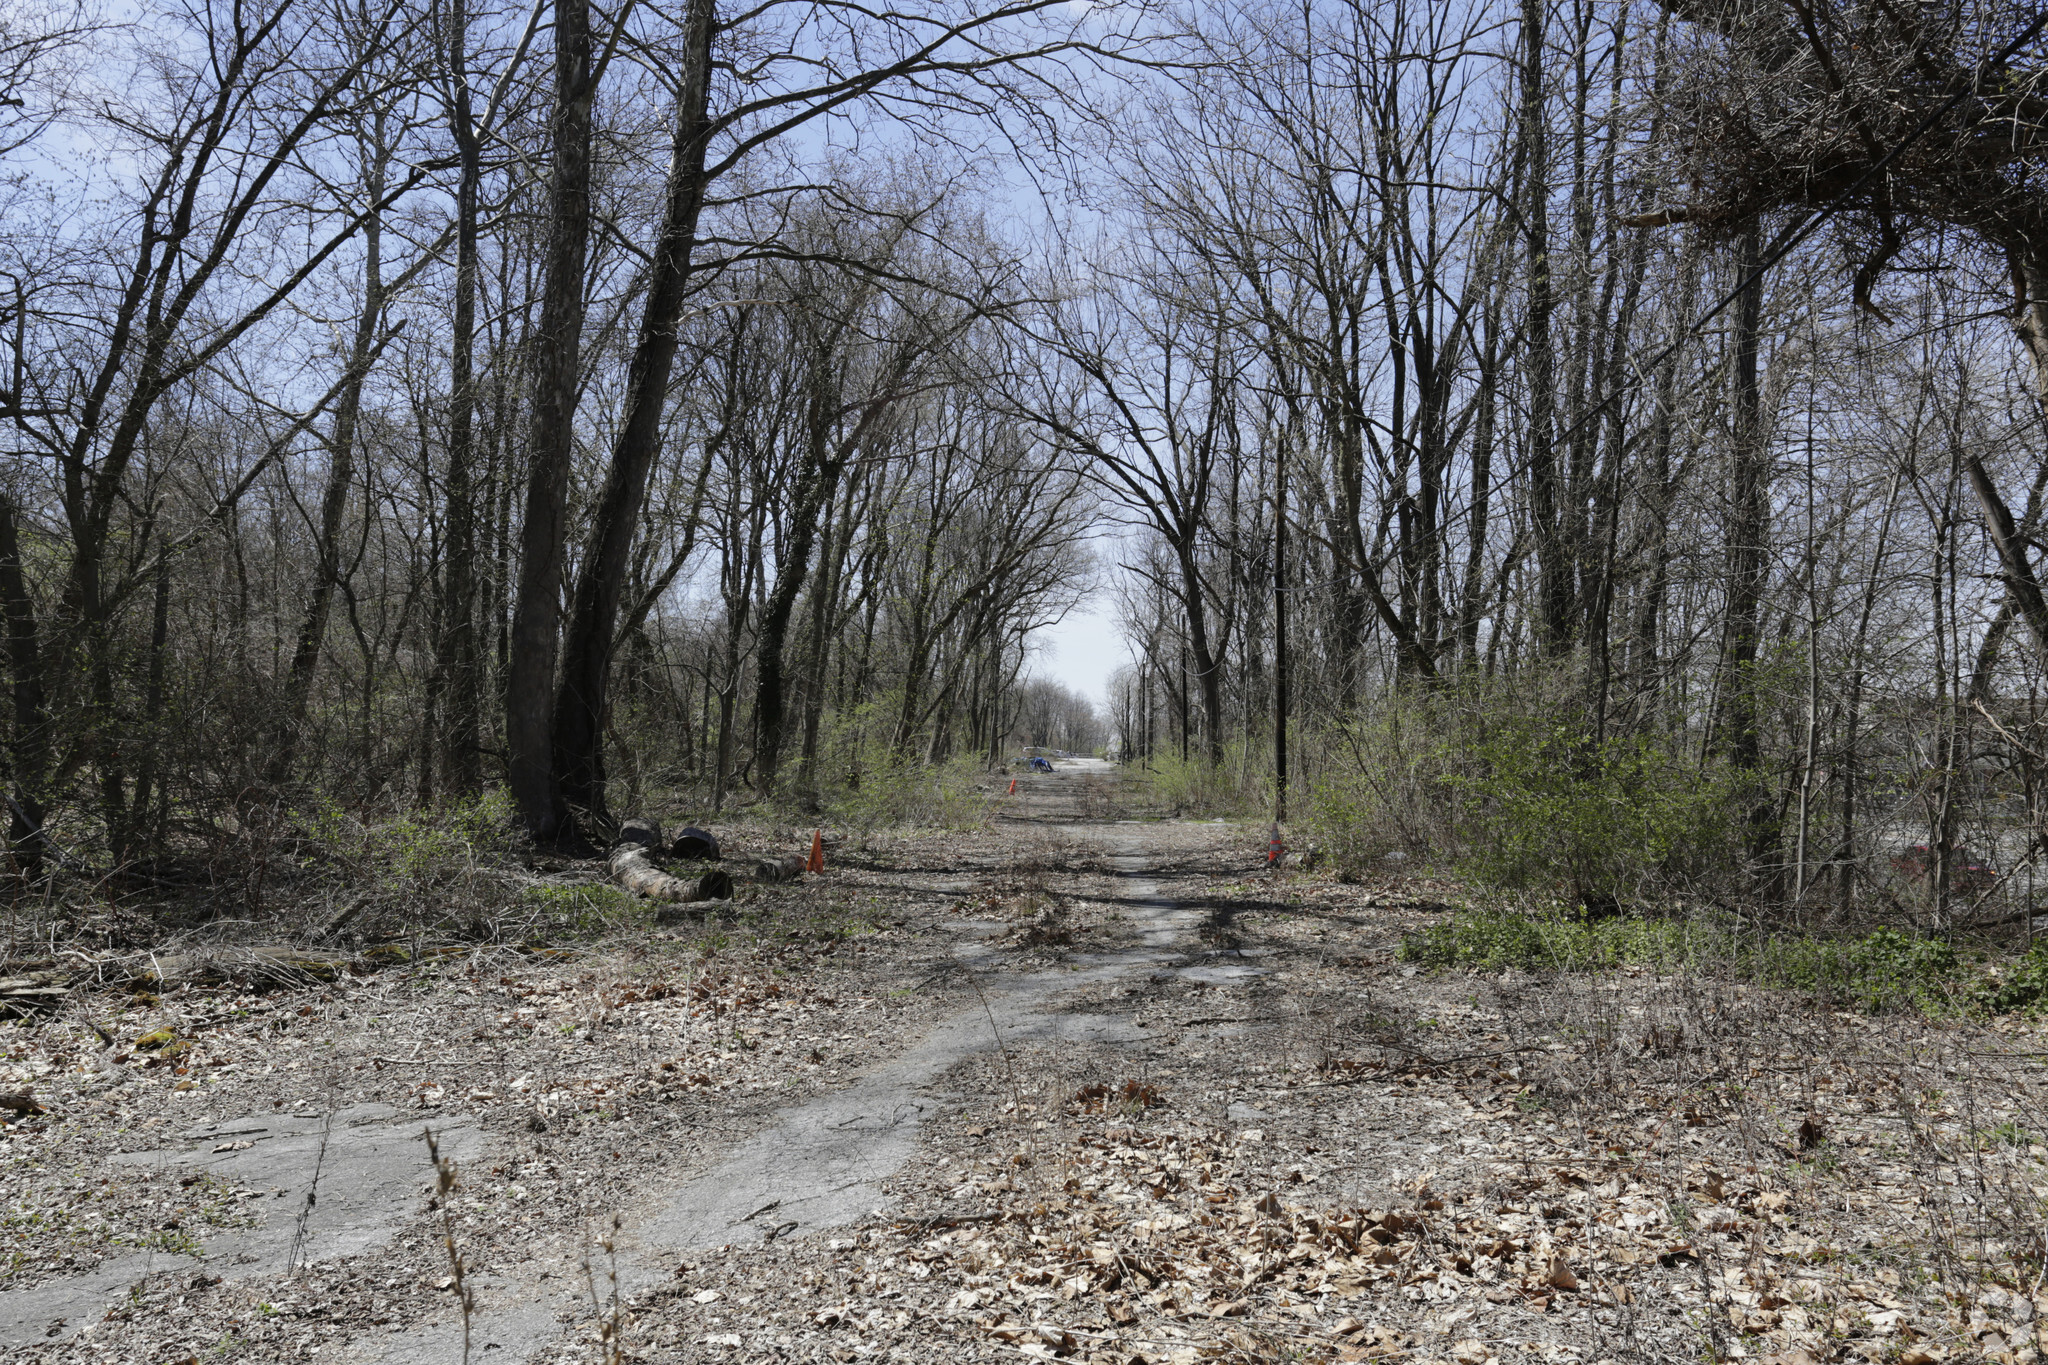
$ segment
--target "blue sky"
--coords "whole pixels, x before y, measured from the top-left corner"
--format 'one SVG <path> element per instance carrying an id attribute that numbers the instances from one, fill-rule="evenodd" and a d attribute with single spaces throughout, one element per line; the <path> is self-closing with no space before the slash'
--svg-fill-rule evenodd
<path id="1" fill-rule="evenodd" d="M 1033 632 L 1029 642 L 1036 653 L 1029 670 L 1032 675 L 1051 679 L 1087 697 L 1100 710 L 1106 710 L 1108 677 L 1128 661 L 1124 639 L 1110 613 L 1109 595 L 1099 590 L 1088 597 L 1059 624 Z"/>

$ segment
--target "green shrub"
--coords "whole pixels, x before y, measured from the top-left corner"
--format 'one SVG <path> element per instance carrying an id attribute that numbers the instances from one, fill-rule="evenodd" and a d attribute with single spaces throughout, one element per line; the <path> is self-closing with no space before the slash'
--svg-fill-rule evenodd
<path id="1" fill-rule="evenodd" d="M 1443 778 L 1461 797 L 1466 870 L 1480 880 L 1508 889 L 1559 891 L 1584 906 L 1612 906 L 1642 897 L 1655 886 L 1681 884 L 1706 871 L 1735 864 L 1732 842 L 1737 775 L 1724 770 L 1705 773 L 1649 735 L 1617 736 L 1595 743 L 1573 722 L 1516 719 L 1494 726 L 1468 750 L 1477 770 Z"/>
<path id="2" fill-rule="evenodd" d="M 1134 796 L 1150 806 L 1174 815 L 1247 816 L 1269 814 L 1272 808 L 1271 755 L 1237 740 L 1226 746 L 1224 762 L 1217 767 L 1198 755 L 1184 760 L 1173 750 L 1154 753 L 1140 765 L 1125 766 L 1121 780 Z"/>
<path id="3" fill-rule="evenodd" d="M 831 794 L 825 805 L 832 815 L 865 837 L 878 829 L 907 826 L 961 830 L 983 828 L 993 814 L 995 799 L 984 776 L 970 760 L 958 760 L 945 764 L 933 764 L 876 753 L 864 767 L 857 785 L 850 784 Z"/>
<path id="4" fill-rule="evenodd" d="M 1440 859 L 1489 884 L 1611 909 L 1661 890 L 1719 879 L 1743 863 L 1737 839 L 1741 799 L 1752 784 L 1742 772 L 1692 761 L 1680 740 L 1652 732 L 1596 739 L 1583 702 L 1583 661 L 1569 658 L 1506 678 L 1467 676 L 1426 687 L 1401 687 L 1367 701 L 1347 722 L 1301 734 L 1297 743 L 1307 833 L 1342 874 L 1365 871 L 1398 853 L 1412 860 Z"/>
<path id="5" fill-rule="evenodd" d="M 1373 869 L 1395 855 L 1411 859 L 1456 853 L 1460 802 L 1450 780 L 1468 771 L 1470 742 L 1487 718 L 1512 700 L 1480 679 L 1441 688 L 1400 690 L 1378 698 L 1345 724 L 1308 730 L 1297 738 L 1305 833 L 1340 875 L 1349 876 Z"/>
<path id="6" fill-rule="evenodd" d="M 1628 919 L 1588 920 L 1565 910 L 1531 914 L 1496 910 L 1459 911 L 1434 926 L 1405 935 L 1397 953 L 1402 960 L 1425 966 L 1495 971 L 1511 967 L 1529 971 L 1588 971 L 1627 965 L 1646 965 L 1669 971 L 1692 968 L 1726 950 L 1728 935 L 1676 921 Z"/>
<path id="7" fill-rule="evenodd" d="M 1993 1013 L 2035 1009 L 2048 999 L 2048 940 L 2035 945 L 2003 974 L 1987 978 L 1974 993 L 1974 1000 L 1981 1008 Z"/>
<path id="8" fill-rule="evenodd" d="M 329 798 L 317 797 L 292 810 L 292 821 L 301 833 L 301 862 L 306 865 L 323 864 L 346 869 L 351 880 L 373 880 L 413 888 L 442 885 L 471 876 L 482 856 L 508 848 L 512 807 L 509 794 L 501 789 L 448 806 L 405 810 L 384 821 L 367 822 L 351 816 Z"/>
<path id="9" fill-rule="evenodd" d="M 1954 997 L 1960 965 L 1949 942 L 1882 928 L 1862 938 L 1840 940 L 1785 937 L 1766 941 L 1757 975 L 1768 984 L 1792 986 L 1848 1003 L 1870 1014 L 1903 1007 L 1941 1013 Z"/>
<path id="10" fill-rule="evenodd" d="M 827 719 L 820 739 L 816 797 L 824 810 L 864 839 L 878 829 L 905 826 L 969 829 L 984 827 L 994 811 L 990 779 L 973 758 L 959 757 L 939 764 L 895 751 L 891 742 L 901 708 L 901 693 L 892 691 Z"/>

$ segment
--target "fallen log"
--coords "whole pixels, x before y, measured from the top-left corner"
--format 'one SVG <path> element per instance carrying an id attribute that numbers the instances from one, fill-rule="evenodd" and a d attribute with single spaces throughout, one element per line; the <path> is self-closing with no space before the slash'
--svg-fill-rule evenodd
<path id="1" fill-rule="evenodd" d="M 669 855 L 673 858 L 684 860 L 702 860 L 717 861 L 722 857 L 719 841 L 712 833 L 699 827 L 688 826 L 678 832 L 669 848 Z"/>
<path id="2" fill-rule="evenodd" d="M 644 898 L 681 903 L 697 903 L 730 898 L 732 887 L 730 876 L 716 868 L 693 879 L 681 878 L 663 871 L 648 858 L 645 846 L 638 843 L 621 843 L 610 855 L 608 866 L 614 878 L 627 890 Z"/>
<path id="3" fill-rule="evenodd" d="M 0 1018 L 22 1017 L 55 1009 L 70 992 L 76 973 L 62 970 L 32 972 L 0 979 Z"/>
<path id="4" fill-rule="evenodd" d="M 657 849 L 661 847 L 663 839 L 659 823 L 651 819 L 634 817 L 622 821 L 619 828 L 618 844 L 639 845 L 648 849 Z"/>
<path id="5" fill-rule="evenodd" d="M 767 883 L 780 883 L 798 880 L 804 873 L 807 859 L 802 854 L 785 854 L 781 855 L 758 855 L 752 861 L 750 876 L 754 881 Z"/>

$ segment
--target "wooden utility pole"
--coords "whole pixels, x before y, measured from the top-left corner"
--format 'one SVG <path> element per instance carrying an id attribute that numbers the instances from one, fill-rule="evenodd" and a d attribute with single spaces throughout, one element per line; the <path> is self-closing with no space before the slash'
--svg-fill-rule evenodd
<path id="1" fill-rule="evenodd" d="M 1275 651 L 1275 695 L 1274 718 L 1275 768 L 1275 823 L 1283 823 L 1287 820 L 1288 776 L 1287 726 L 1288 722 L 1288 654 L 1285 567 L 1285 447 L 1276 456 L 1274 557 Z"/>

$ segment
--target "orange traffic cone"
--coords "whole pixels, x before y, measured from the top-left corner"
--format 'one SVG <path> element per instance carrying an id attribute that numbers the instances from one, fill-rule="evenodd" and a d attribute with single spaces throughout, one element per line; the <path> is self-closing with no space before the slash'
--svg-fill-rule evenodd
<path id="1" fill-rule="evenodd" d="M 1275 866 L 1279 864 L 1284 854 L 1284 850 L 1279 826 L 1275 823 L 1271 826 L 1268 849 L 1268 866 Z"/>
<path id="2" fill-rule="evenodd" d="M 1013 777 L 1010 782 L 1007 794 L 1014 795 L 1017 788 L 1017 780 Z"/>
<path id="3" fill-rule="evenodd" d="M 822 840 L 822 830 L 814 830 L 814 838 L 806 868 L 807 872 L 814 874 L 822 873 L 824 869 L 824 854 Z"/>

